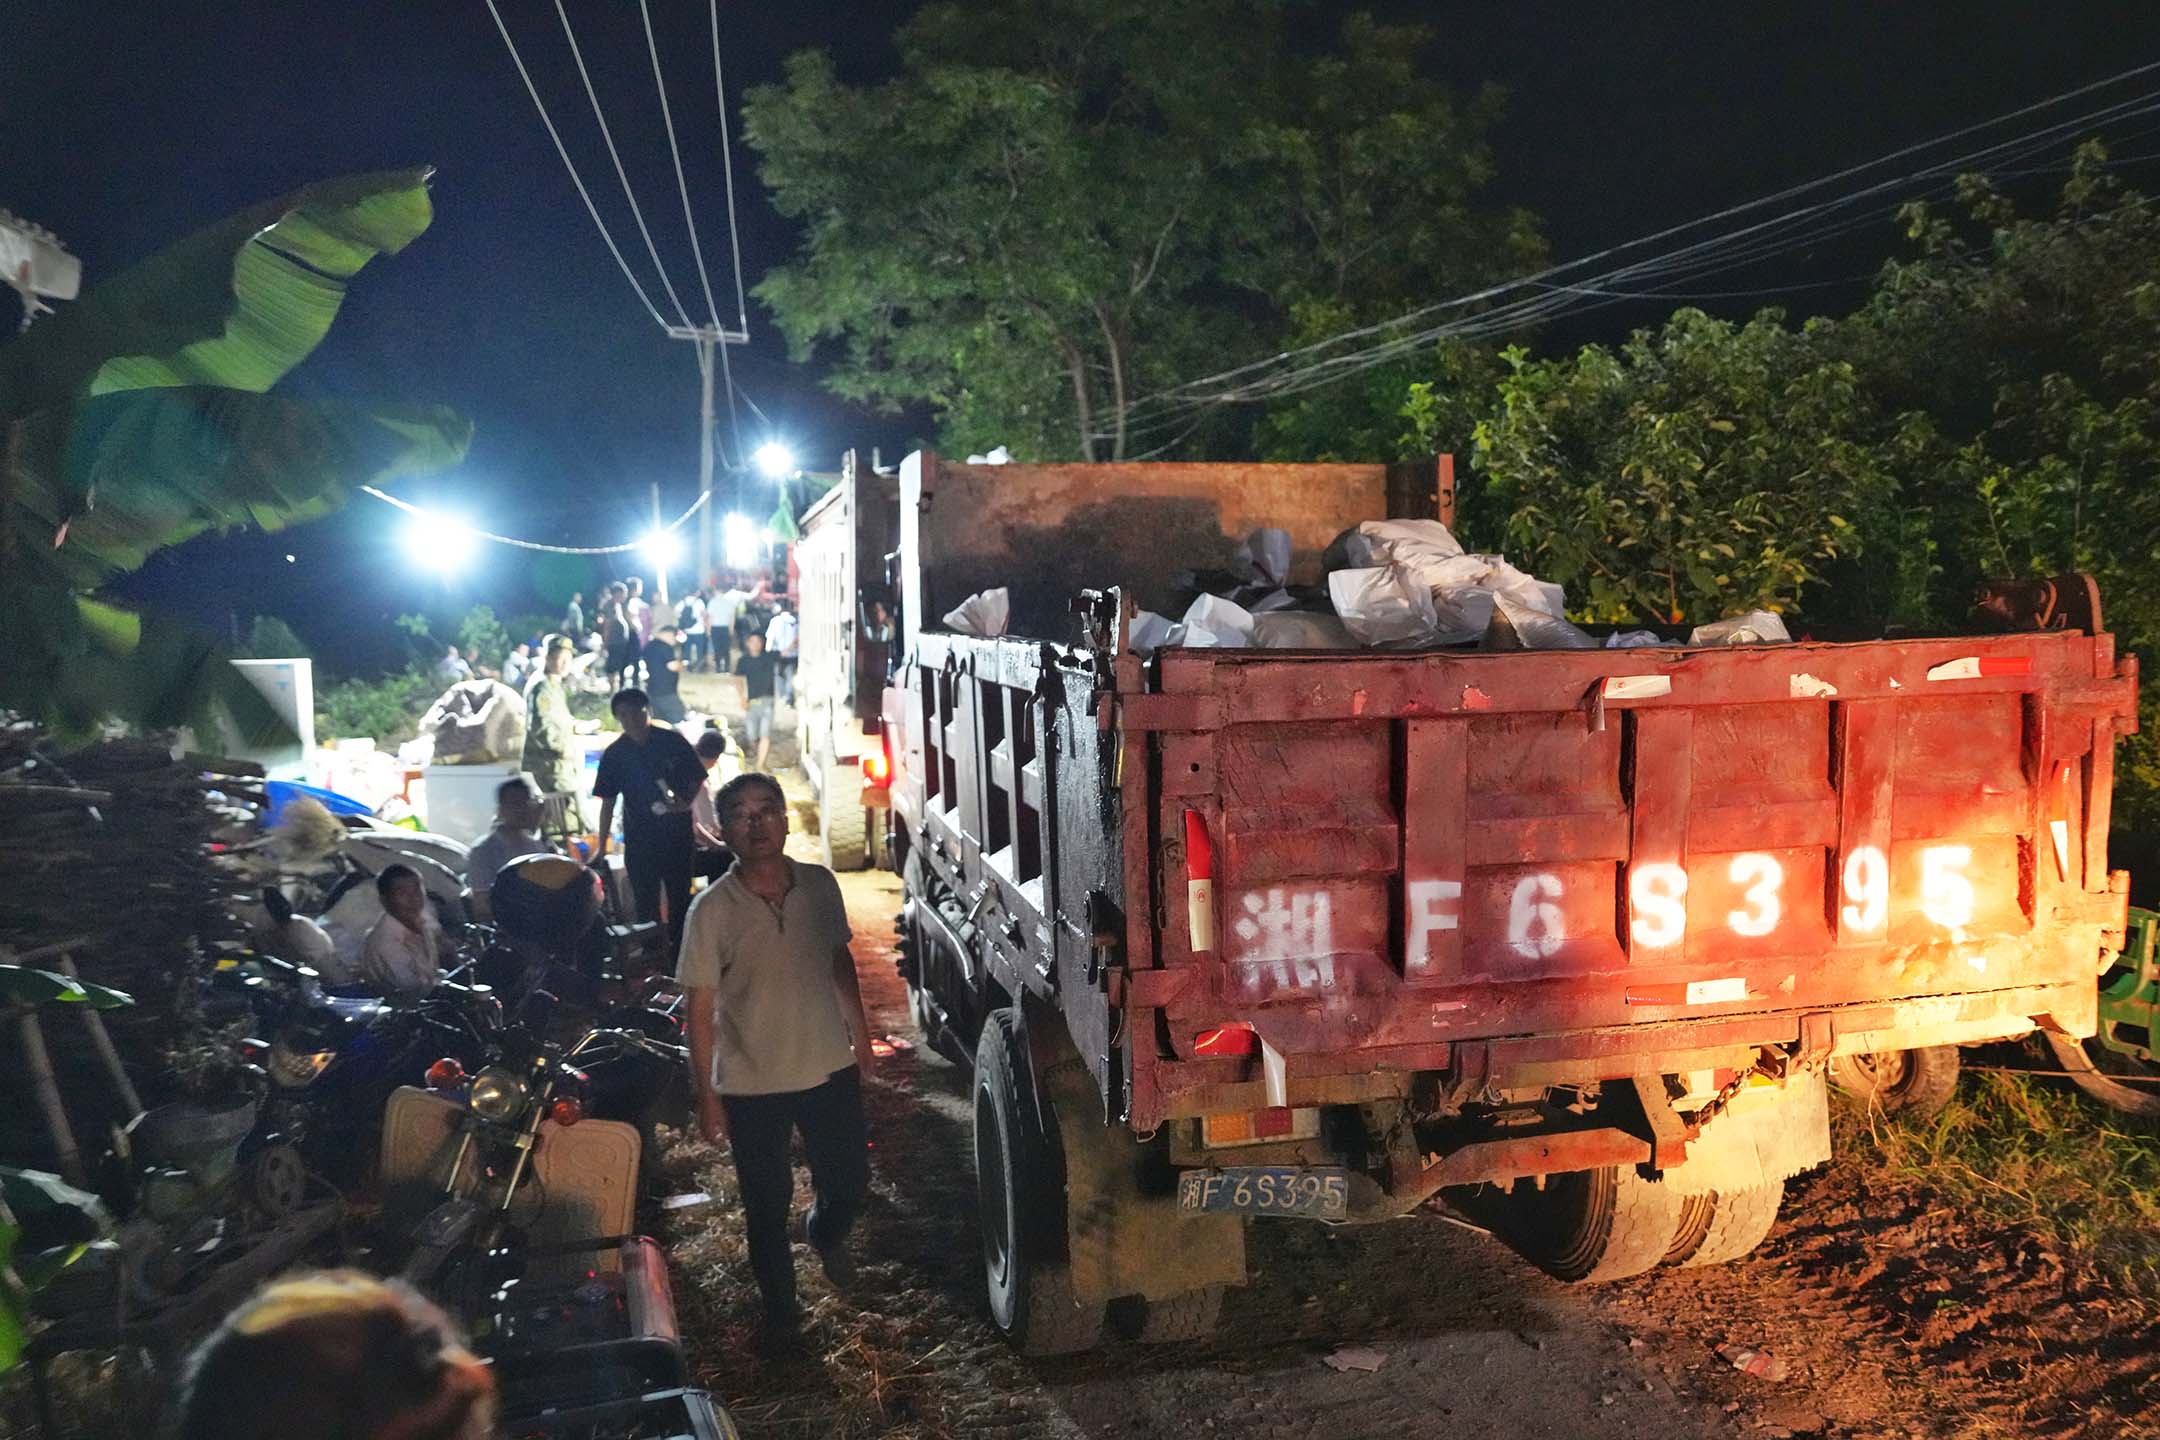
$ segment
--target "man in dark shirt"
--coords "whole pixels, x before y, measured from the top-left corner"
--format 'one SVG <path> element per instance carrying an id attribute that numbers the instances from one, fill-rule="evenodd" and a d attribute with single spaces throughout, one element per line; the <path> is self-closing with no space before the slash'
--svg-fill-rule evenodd
<path id="1" fill-rule="evenodd" d="M 767 652 L 763 635 L 753 630 L 744 637 L 745 653 L 738 665 L 738 673 L 745 683 L 745 748 L 754 747 L 753 769 L 767 771 L 775 706 L 776 657 Z"/>
<path id="2" fill-rule="evenodd" d="M 660 627 L 642 650 L 647 673 L 647 689 L 653 716 L 672 725 L 681 725 L 686 717 L 679 691 L 679 673 L 685 666 L 680 657 L 681 636 L 676 626 L 669 624 Z"/>
<path id="3" fill-rule="evenodd" d="M 651 702 L 643 691 L 625 688 L 614 696 L 610 706 L 623 732 L 602 754 L 592 793 L 602 801 L 596 861 L 606 857 L 617 800 L 623 801 L 624 860 L 640 920 L 666 919 L 671 955 L 677 952 L 690 897 L 695 845 L 691 808 L 707 774 L 690 742 L 675 730 L 652 725 Z"/>

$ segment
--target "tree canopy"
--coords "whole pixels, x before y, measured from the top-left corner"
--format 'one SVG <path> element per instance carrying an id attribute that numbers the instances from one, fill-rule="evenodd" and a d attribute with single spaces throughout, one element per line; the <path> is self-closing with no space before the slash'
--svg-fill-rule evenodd
<path id="1" fill-rule="evenodd" d="M 777 208 L 805 226 L 803 249 L 757 286 L 799 359 L 822 358 L 834 393 L 882 409 L 929 405 L 951 449 L 1007 445 L 1019 458 L 1113 460 L 1225 438 L 1132 423 L 1131 406 L 1149 392 L 1280 348 L 1317 329 L 1378 318 L 1522 268 L 1542 252 L 1531 217 L 1478 202 L 1493 170 L 1486 134 L 1502 107 L 1497 90 L 1462 97 L 1419 68 L 1431 33 L 1351 15 L 1324 51 L 1291 41 L 1289 7 L 1227 0 L 995 0 L 928 6 L 900 31 L 901 74 L 881 85 L 847 85 L 822 53 L 793 56 L 784 83 L 750 92 L 744 125 Z"/>

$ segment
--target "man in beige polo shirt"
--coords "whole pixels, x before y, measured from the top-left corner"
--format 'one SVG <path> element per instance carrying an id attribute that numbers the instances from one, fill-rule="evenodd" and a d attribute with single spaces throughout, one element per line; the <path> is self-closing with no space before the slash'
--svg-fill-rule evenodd
<path id="1" fill-rule="evenodd" d="M 708 1140 L 729 1139 L 741 1189 L 752 1269 L 763 1297 L 768 1337 L 782 1341 L 799 1322 L 788 1214 L 793 1187 L 788 1145 L 793 1131 L 802 1133 L 815 1197 L 801 1227 L 835 1285 L 851 1284 L 855 1266 L 844 1245 L 868 1186 L 867 1142 L 860 1081 L 871 1055 L 865 1014 L 849 944 L 851 934 L 837 882 L 829 870 L 787 858 L 788 807 L 776 780 L 749 772 L 723 786 L 714 802 L 721 834 L 736 857 L 734 866 L 690 905 L 676 974 L 688 993 L 690 1053 L 701 1130 Z"/>

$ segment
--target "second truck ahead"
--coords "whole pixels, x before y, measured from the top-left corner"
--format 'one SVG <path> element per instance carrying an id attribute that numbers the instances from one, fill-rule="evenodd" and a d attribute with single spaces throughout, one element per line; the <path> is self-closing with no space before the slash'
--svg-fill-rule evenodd
<path id="1" fill-rule="evenodd" d="M 1557 1277 L 1595 1281 L 1747 1254 L 1773 1224 L 1786 1180 L 1829 1156 L 1824 1068 L 1833 1056 L 2017 1035 L 2092 1033 L 2096 972 L 2122 944 L 2126 895 L 2105 864 L 2114 737 L 2134 724 L 2135 661 L 2117 659 L 2089 581 L 2028 582 L 1994 594 L 1995 634 L 1849 643 L 1544 651 L 1128 650 L 1135 600 L 1162 608 L 1175 571 L 1221 565 L 1254 526 L 1288 529 L 1304 581 L 1340 530 L 1385 515 L 1452 518 L 1446 465 L 976 465 L 918 455 L 899 475 L 901 659 L 882 707 L 891 766 L 890 858 L 906 877 L 903 971 L 919 1023 L 950 1053 L 971 1061 L 986 1276 L 995 1320 L 1028 1353 L 1088 1348 L 1110 1323 L 1144 1341 L 1204 1334 L 1244 1270 L 1244 1223 L 1257 1216 L 1364 1222 L 1399 1215 L 1444 1192 Z M 1011 585 L 1016 628 L 1050 639 L 945 634 L 934 619 L 989 585 Z"/>

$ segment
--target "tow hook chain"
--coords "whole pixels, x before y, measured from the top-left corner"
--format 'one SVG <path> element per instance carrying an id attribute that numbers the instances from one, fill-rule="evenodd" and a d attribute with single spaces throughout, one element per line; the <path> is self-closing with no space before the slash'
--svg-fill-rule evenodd
<path id="1" fill-rule="evenodd" d="M 1759 1061 L 1736 1073 L 1735 1078 L 1723 1087 L 1691 1117 L 1690 1124 L 1699 1130 L 1716 1118 L 1750 1083 L 1757 1076 L 1767 1072 Z"/>

